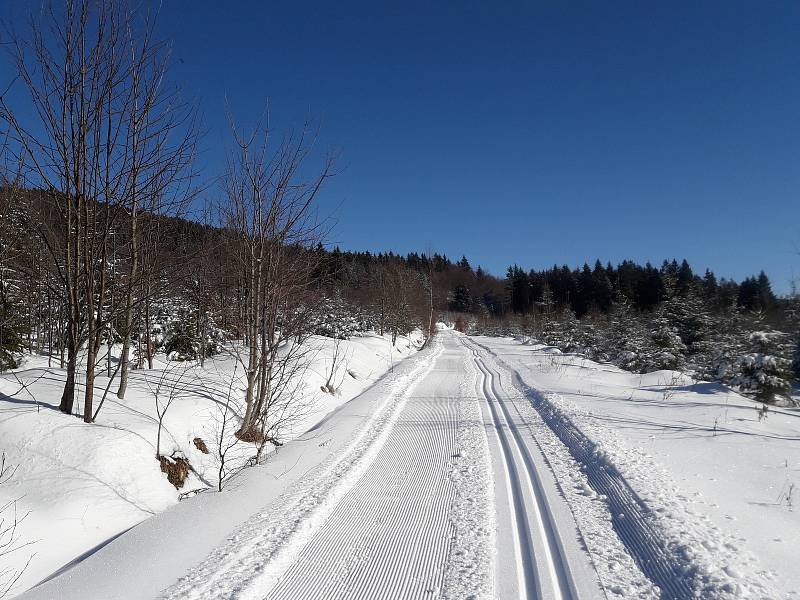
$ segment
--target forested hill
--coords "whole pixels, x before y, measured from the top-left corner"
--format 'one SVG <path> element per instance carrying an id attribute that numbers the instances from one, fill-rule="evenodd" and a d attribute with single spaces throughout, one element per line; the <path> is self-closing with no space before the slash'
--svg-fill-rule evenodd
<path id="1" fill-rule="evenodd" d="M 764 271 L 741 282 L 716 277 L 710 269 L 697 274 L 687 261 L 666 260 L 658 267 L 626 260 L 617 265 L 600 263 L 527 270 L 513 264 L 503 278 L 489 273 L 464 257 L 455 261 L 443 255 L 354 252 L 327 248 L 317 239 L 312 243 L 286 243 L 289 252 L 304 259 L 284 267 L 283 279 L 296 278 L 299 269 L 307 273 L 308 285 L 295 282 L 285 290 L 295 295 L 283 308 L 309 312 L 307 327 L 325 333 L 336 329 L 322 322 L 336 313 L 341 334 L 368 327 L 401 335 L 418 326 L 426 328 L 432 307 L 439 317 L 458 322 L 460 328 L 504 333 L 525 332 L 571 349 L 579 347 L 599 359 L 613 360 L 637 371 L 689 365 L 708 378 L 720 367 L 706 346 L 736 346 L 736 352 L 747 354 L 751 348 L 742 340 L 755 331 L 772 330 L 794 335 L 797 324 L 796 298 L 777 298 Z M 130 214 L 121 208 L 97 206 L 95 224 L 106 229 L 92 232 L 103 252 L 105 278 L 102 305 L 109 315 L 100 322 L 117 340 L 125 336 L 127 311 L 120 299 L 132 293 L 130 334 L 136 348 L 142 345 L 147 358 L 160 349 L 182 347 L 182 355 L 206 354 L 224 340 L 246 337 L 249 274 L 243 270 L 242 231 L 170 216 L 141 213 L 137 215 L 137 274 L 131 278 L 133 246 Z M 64 273 L 65 228 L 62 202 L 41 191 L 4 188 L 0 196 L 0 367 L 11 367 L 21 351 L 64 353 L 66 306 L 70 289 Z M 619 349 L 640 336 L 652 349 L 628 348 L 640 358 L 622 361 L 613 347 L 600 351 L 590 338 L 610 329 L 623 309 L 629 322 L 640 321 L 645 334 L 628 331 L 615 344 Z M 733 322 L 741 324 L 736 342 L 713 339 L 712 333 L 726 331 Z M 571 320 L 596 333 L 546 331 Z M 676 306 L 695 313 L 656 322 Z M 781 352 L 790 359 L 790 344 L 783 343 Z M 691 361 L 703 355 L 702 369 Z M 78 329 L 84 337 L 87 324 L 82 321 Z M 170 343 L 169 335 L 188 338 Z"/>

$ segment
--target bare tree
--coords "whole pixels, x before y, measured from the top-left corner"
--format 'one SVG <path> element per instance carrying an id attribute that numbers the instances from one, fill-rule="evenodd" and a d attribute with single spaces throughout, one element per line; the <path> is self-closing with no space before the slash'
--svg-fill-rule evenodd
<path id="1" fill-rule="evenodd" d="M 234 432 L 241 423 L 236 408 L 237 403 L 234 394 L 234 389 L 238 381 L 238 364 L 236 364 L 232 373 L 229 377 L 224 399 L 216 403 L 216 412 L 214 438 L 218 464 L 217 473 L 218 478 L 217 489 L 221 492 L 226 482 L 247 465 L 242 462 L 231 465 L 231 456 L 240 442 Z"/>
<path id="2" fill-rule="evenodd" d="M 227 203 L 221 207 L 222 220 L 229 234 L 229 240 L 245 302 L 240 329 L 244 334 L 247 351 L 237 354 L 246 373 L 245 410 L 237 435 L 240 439 L 258 443 L 260 453 L 266 440 L 277 442 L 274 432 L 275 423 L 283 421 L 292 411 L 287 399 L 296 379 L 305 367 L 308 350 L 302 342 L 309 331 L 310 305 L 313 301 L 312 280 L 317 255 L 313 250 L 321 235 L 320 225 L 315 219 L 314 203 L 325 180 L 332 175 L 334 157 L 328 156 L 315 176 L 305 182 L 306 164 L 314 148 L 315 139 L 307 123 L 300 132 L 286 135 L 273 145 L 269 131 L 258 126 L 251 135 L 241 135 L 232 124 L 236 147 L 230 158 L 226 181 Z"/>
<path id="3" fill-rule="evenodd" d="M 32 542 L 24 543 L 20 541 L 19 526 L 28 514 L 18 514 L 16 501 L 12 500 L 0 506 L 0 598 L 7 596 L 27 568 L 32 557 L 29 557 L 25 564 L 20 568 L 2 564 L 13 553 L 17 553 L 25 547 L 30 546 Z M 5 452 L 0 457 L 0 486 L 9 483 L 17 468 L 7 464 Z"/>
<path id="4" fill-rule="evenodd" d="M 332 395 L 336 393 L 343 380 L 344 376 L 336 382 L 342 361 L 346 372 L 347 362 L 349 358 L 345 352 L 343 355 L 342 346 L 343 338 L 339 332 L 335 331 L 332 339 L 333 349 L 333 353 L 331 359 L 329 368 L 326 370 L 327 376 L 325 384 L 321 387 L 323 391 Z"/>
<path id="5" fill-rule="evenodd" d="M 148 378 L 147 383 L 154 401 L 158 425 L 156 441 L 156 459 L 161 459 L 161 439 L 164 419 L 169 409 L 175 401 L 181 397 L 187 390 L 184 384 L 191 365 L 179 362 L 173 362 L 162 370 L 154 386 Z"/>
<path id="6" fill-rule="evenodd" d="M 43 191 L 31 208 L 39 214 L 34 226 L 47 250 L 62 291 L 65 313 L 67 376 L 60 407 L 63 412 L 72 413 L 79 350 L 86 346 L 84 421 L 92 422 L 95 371 L 106 326 L 114 317 L 109 308 L 110 233 L 129 229 L 130 246 L 125 301 L 118 304 L 125 316 L 124 336 L 130 336 L 129 315 L 138 301 L 132 293 L 139 274 L 138 224 L 141 211 L 162 211 L 166 200 L 184 196 L 197 133 L 193 108 L 182 102 L 178 91 L 165 88 L 165 78 L 168 53 L 164 43 L 153 40 L 154 21 L 114 0 L 64 0 L 63 9 L 47 8 L 42 19 L 32 19 L 28 36 L 11 35 L 9 47 L 16 76 L 25 89 L 37 119 L 32 123 L 22 122 L 3 96 L 0 100 L 0 121 L 7 125 L 11 148 L 20 164 L 25 166 L 29 184 Z"/>

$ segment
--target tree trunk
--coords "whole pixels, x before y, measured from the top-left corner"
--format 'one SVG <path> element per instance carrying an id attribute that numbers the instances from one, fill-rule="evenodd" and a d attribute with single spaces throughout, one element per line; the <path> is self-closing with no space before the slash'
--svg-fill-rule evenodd
<path id="1" fill-rule="evenodd" d="M 83 418 L 85 423 L 92 423 L 93 419 L 93 402 L 95 374 L 95 365 L 97 353 L 94 340 L 90 340 L 87 355 L 87 366 L 85 383 L 84 406 L 84 416 Z"/>
<path id="2" fill-rule="evenodd" d="M 67 414 L 71 414 L 73 410 L 75 394 L 75 379 L 77 364 L 77 350 L 76 337 L 71 324 L 68 328 L 66 346 L 67 353 L 66 380 L 61 399 L 59 410 Z M 62 362 L 63 360 L 63 349 L 62 351 Z"/>

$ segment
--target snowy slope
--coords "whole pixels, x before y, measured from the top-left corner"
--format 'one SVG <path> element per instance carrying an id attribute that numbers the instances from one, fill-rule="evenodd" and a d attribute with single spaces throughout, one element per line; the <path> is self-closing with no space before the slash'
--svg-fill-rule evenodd
<path id="1" fill-rule="evenodd" d="M 675 372 L 661 371 L 644 375 L 632 374 L 545 347 L 524 344 L 509 338 L 475 338 L 521 375 L 521 384 L 534 400 L 540 398 L 589 437 L 599 458 L 620 471 L 655 516 L 672 549 L 687 558 L 706 597 L 746 597 L 797 598 L 800 578 L 796 565 L 796 540 L 800 537 L 797 486 L 800 481 L 800 412 L 796 409 L 770 409 L 760 420 L 755 403 L 718 384 L 695 383 Z"/>
<path id="2" fill-rule="evenodd" d="M 27 589 L 82 554 L 102 544 L 122 532 L 178 503 L 179 492 L 167 480 L 154 456 L 157 427 L 154 394 L 165 368 L 175 368 L 160 361 L 153 371 L 132 371 L 129 393 L 123 402 L 110 395 L 94 426 L 56 411 L 63 382 L 63 371 L 47 366 L 46 358 L 28 358 L 21 369 L 0 376 L 0 451 L 7 453 L 8 463 L 19 466 L 13 480 L 0 488 L 0 506 L 16 498 L 19 512 L 29 514 L 19 527 L 21 540 L 35 543 L 11 556 L 13 566 L 20 566 L 33 556 L 15 591 Z M 219 423 L 218 401 L 223 395 L 234 369 L 234 359 L 223 356 L 207 361 L 204 369 L 194 366 L 181 376 L 188 389 L 170 407 L 165 417 L 161 443 L 163 455 L 178 451 L 188 458 L 195 471 L 180 492 L 217 486 L 218 461 L 214 455 L 214 439 Z M 312 401 L 307 411 L 286 434 L 287 440 L 297 436 L 379 379 L 399 361 L 413 353 L 419 340 L 399 339 L 395 348 L 388 338 L 370 335 L 342 342 L 341 355 L 345 357 L 336 378 L 337 394 L 322 393 L 320 386 L 325 383 L 333 350 L 330 338 L 313 337 L 308 342 L 314 356 L 303 376 L 303 397 Z M 235 460 L 243 460 L 252 453 L 252 446 L 241 444 L 235 451 Z M 197 436 L 205 441 L 212 454 L 203 454 L 192 442 Z M 96 382 L 100 395 L 108 382 L 103 376 Z"/>

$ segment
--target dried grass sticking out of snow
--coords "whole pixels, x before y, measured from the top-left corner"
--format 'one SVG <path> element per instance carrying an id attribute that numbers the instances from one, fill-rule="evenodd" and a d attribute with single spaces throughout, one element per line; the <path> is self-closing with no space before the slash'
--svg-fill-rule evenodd
<path id="1" fill-rule="evenodd" d="M 495 539 L 494 509 L 492 492 L 494 485 L 487 437 L 484 429 L 480 407 L 475 392 L 477 373 L 473 362 L 465 352 L 463 359 L 463 376 L 461 380 L 458 407 L 457 453 L 453 456 L 449 476 L 455 487 L 455 497 L 451 506 L 451 521 L 454 533 L 448 557 L 441 598 L 477 600 L 494 597 L 493 574 Z"/>
<path id="2" fill-rule="evenodd" d="M 662 468 L 645 451 L 627 446 L 616 433 L 599 423 L 590 412 L 580 408 L 556 394 L 544 393 L 546 400 L 596 443 L 596 456 L 616 468 L 652 511 L 669 547 L 692 565 L 696 597 L 723 600 L 738 598 L 779 598 L 769 583 L 776 575 L 761 566 L 755 555 L 741 547 L 740 540 L 718 528 L 705 515 L 710 509 L 700 494 L 688 495 L 683 493 L 666 471 Z M 587 484 L 586 495 L 592 493 Z"/>
<path id="3" fill-rule="evenodd" d="M 498 364 L 493 355 L 487 353 L 483 359 L 495 363 L 503 390 L 514 400 L 533 432 L 554 473 L 561 491 L 575 518 L 583 544 L 591 557 L 591 561 L 601 585 L 608 598 L 618 598 L 642 600 L 658 600 L 661 596 L 658 588 L 642 574 L 613 529 L 611 516 L 604 500 L 592 491 L 588 481 L 580 466 L 572 457 L 567 449 L 530 404 L 529 400 L 514 386 L 507 368 Z"/>

